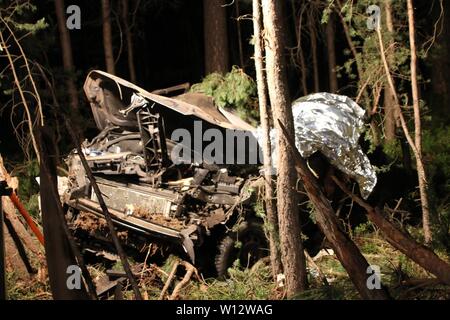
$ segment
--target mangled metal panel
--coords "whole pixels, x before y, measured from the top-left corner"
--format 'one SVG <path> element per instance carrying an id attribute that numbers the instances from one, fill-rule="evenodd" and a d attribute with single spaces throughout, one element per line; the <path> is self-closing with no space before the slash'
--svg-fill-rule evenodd
<path id="1" fill-rule="evenodd" d="M 86 95 L 91 104 L 92 109 L 96 123 L 99 129 L 104 129 L 108 122 L 113 125 L 128 127 L 135 127 L 135 115 L 132 113 L 125 115 L 120 112 L 124 106 L 130 105 L 133 94 L 137 94 L 153 103 L 166 107 L 183 115 L 190 115 L 226 129 L 245 130 L 255 129 L 241 120 L 231 116 L 216 107 L 211 103 L 204 103 L 200 106 L 191 103 L 198 100 L 197 94 L 185 94 L 178 97 L 180 98 L 171 98 L 151 93 L 123 79 L 102 71 L 94 70 L 89 73 L 83 87 Z"/>

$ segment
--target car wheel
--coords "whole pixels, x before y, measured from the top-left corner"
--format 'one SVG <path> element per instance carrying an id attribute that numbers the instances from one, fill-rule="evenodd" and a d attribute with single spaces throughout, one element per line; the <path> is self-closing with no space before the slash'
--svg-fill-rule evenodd
<path id="1" fill-rule="evenodd" d="M 267 239 L 264 232 L 262 223 L 255 221 L 245 221 L 239 225 L 237 231 L 228 233 L 222 240 L 219 245 L 217 254 L 215 260 L 215 265 L 217 273 L 219 277 L 226 277 L 229 269 L 237 259 L 239 261 L 241 267 L 251 267 L 260 259 L 268 255 L 268 246 Z"/>

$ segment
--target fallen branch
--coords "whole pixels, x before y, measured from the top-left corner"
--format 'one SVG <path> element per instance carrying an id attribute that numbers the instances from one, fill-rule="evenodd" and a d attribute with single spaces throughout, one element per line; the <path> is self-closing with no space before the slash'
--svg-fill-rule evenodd
<path id="1" fill-rule="evenodd" d="M 311 267 L 317 270 L 318 274 L 322 281 L 324 285 L 329 286 L 329 285 L 328 281 L 326 277 L 319 267 L 308 253 L 305 249 L 304 252 L 307 262 L 310 266 Z"/>
<path id="2" fill-rule="evenodd" d="M 450 285 L 450 265 L 441 259 L 432 251 L 423 245 L 417 242 L 399 229 L 382 215 L 379 209 L 373 207 L 358 196 L 354 194 L 338 179 L 334 176 L 332 176 L 333 181 L 357 203 L 367 211 L 369 220 L 373 223 L 382 231 L 384 236 L 389 243 L 423 268 L 436 276 L 441 281 L 446 284 Z"/>
<path id="3" fill-rule="evenodd" d="M 179 263 L 178 259 L 174 264 L 166 282 L 160 294 L 159 299 L 159 300 L 163 300 L 164 297 L 174 277 L 178 267 Z"/>
<path id="4" fill-rule="evenodd" d="M 169 298 L 169 300 L 174 300 L 178 297 L 179 293 L 179 292 L 188 282 L 194 273 L 194 271 L 198 278 L 198 276 L 196 268 L 191 264 L 185 261 L 183 261 L 179 264 L 184 266 L 186 270 L 186 273 L 182 280 L 177 284 Z"/>
<path id="5" fill-rule="evenodd" d="M 314 214 L 318 225 L 332 246 L 338 258 L 342 265 L 346 270 L 350 279 L 353 283 L 363 299 L 389 299 L 389 295 L 383 286 L 378 290 L 370 290 L 367 285 L 367 271 L 369 266 L 368 262 L 361 253 L 356 245 L 342 229 L 342 227 L 330 203 L 319 186 L 317 180 L 308 168 L 305 160 L 303 159 L 295 145 L 295 141 L 287 132 L 283 124 L 278 120 L 279 125 L 289 144 L 295 161 L 295 168 L 298 174 L 301 178 L 309 198 L 313 204 L 315 209 Z"/>

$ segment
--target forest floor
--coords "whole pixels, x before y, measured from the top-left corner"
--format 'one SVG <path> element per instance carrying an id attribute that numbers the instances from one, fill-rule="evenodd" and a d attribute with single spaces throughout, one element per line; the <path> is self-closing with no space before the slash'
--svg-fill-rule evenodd
<path id="1" fill-rule="evenodd" d="M 391 296 L 395 299 L 439 299 L 446 300 L 450 299 L 450 287 L 436 283 L 430 274 L 392 247 L 376 233 L 366 233 L 353 238 L 370 264 L 379 266 L 381 281 L 388 289 Z M 251 268 L 245 269 L 235 266 L 229 270 L 230 277 L 224 280 L 214 279 L 204 279 L 193 274 L 189 281 L 176 295 L 176 299 L 243 299 L 284 299 L 282 287 L 277 289 L 271 278 L 270 269 L 267 260 L 262 260 Z M 309 289 L 294 298 L 299 299 L 360 299 L 341 264 L 331 250 L 322 250 L 314 259 L 317 266 L 326 277 L 328 285 L 324 284 L 315 268 L 309 268 Z M 48 283 L 39 271 L 39 276 L 29 277 L 23 277 L 14 269 L 10 267 L 7 275 L 8 299 L 52 299 Z M 149 264 L 144 270 L 139 272 L 139 282 L 144 299 L 158 299 L 177 258 L 170 256 L 163 265 Z M 93 265 L 88 267 L 95 281 L 105 276 L 105 268 L 100 265 Z M 166 293 L 170 294 L 185 274 L 183 268 L 179 267 L 180 271 Z M 131 288 L 124 288 L 123 293 L 124 299 L 133 299 Z M 437 250 L 438 255 L 450 263 L 450 256 Z"/>

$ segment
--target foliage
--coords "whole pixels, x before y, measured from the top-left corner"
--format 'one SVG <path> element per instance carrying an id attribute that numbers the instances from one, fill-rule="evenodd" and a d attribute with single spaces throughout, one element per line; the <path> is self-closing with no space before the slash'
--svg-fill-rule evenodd
<path id="1" fill-rule="evenodd" d="M 372 223 L 369 221 L 367 221 L 367 222 L 359 224 L 355 229 L 354 231 L 354 235 L 357 236 L 361 236 L 363 235 L 371 232 L 374 231 L 374 227 Z"/>
<path id="2" fill-rule="evenodd" d="M 242 270 L 239 266 L 235 266 L 229 269 L 230 278 L 223 281 L 220 281 L 215 279 L 207 280 L 206 283 L 192 283 L 184 289 L 184 293 L 182 297 L 185 299 L 222 300 L 249 300 L 247 299 L 258 300 L 271 299 L 274 292 L 275 286 L 272 280 L 271 271 L 270 267 L 260 261 L 251 268 Z"/>
<path id="3" fill-rule="evenodd" d="M 212 97 L 216 105 L 223 108 L 230 108 L 237 111 L 240 117 L 247 121 L 254 123 L 258 117 L 258 113 L 256 97 L 256 85 L 253 79 L 243 72 L 245 71 L 234 66 L 231 71 L 223 76 L 221 73 L 213 73 L 206 76 L 201 83 L 194 84 L 191 89 L 192 92 L 200 92 Z"/>
<path id="4" fill-rule="evenodd" d="M 442 245 L 450 252 L 450 168 L 450 127 L 441 126 L 428 130 L 424 130 L 423 135 L 423 151 L 424 157 L 427 163 L 427 167 L 432 188 L 430 188 L 432 198 L 436 208 L 436 217 L 438 222 L 437 235 L 438 245 Z"/>
<path id="5" fill-rule="evenodd" d="M 30 160 L 34 157 L 29 153 L 32 145 L 36 154 L 37 152 L 37 145 L 33 133 L 33 128 L 38 122 L 38 117 L 42 111 L 42 108 L 39 91 L 35 86 L 35 73 L 33 69 L 34 63 L 31 52 L 34 52 L 35 48 L 39 47 L 38 32 L 47 28 L 48 26 L 44 17 L 36 18 L 37 7 L 27 0 L 23 1 L 15 0 L 17 1 L 0 1 L 0 30 L 2 42 L 0 46 L 1 59 L 8 65 L 0 71 L 0 86 L 4 95 L 9 96 L 9 101 L 2 106 L 0 112 L 7 112 L 11 114 L 10 119 L 16 135 L 17 141 L 23 152 L 25 160 Z"/>

